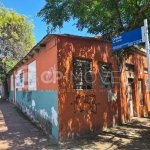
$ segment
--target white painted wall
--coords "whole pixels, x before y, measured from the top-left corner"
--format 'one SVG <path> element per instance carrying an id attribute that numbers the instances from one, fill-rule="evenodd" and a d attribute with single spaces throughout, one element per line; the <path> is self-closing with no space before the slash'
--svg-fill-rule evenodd
<path id="1" fill-rule="evenodd" d="M 28 65 L 28 90 L 36 90 L 37 89 L 36 85 L 37 87 L 36 82 L 36 60 L 34 61 Z"/>
<path id="2" fill-rule="evenodd" d="M 18 70 L 16 77 L 16 88 L 23 88 L 24 86 L 24 72 L 22 70 Z M 22 73 L 22 78 L 21 76 Z"/>

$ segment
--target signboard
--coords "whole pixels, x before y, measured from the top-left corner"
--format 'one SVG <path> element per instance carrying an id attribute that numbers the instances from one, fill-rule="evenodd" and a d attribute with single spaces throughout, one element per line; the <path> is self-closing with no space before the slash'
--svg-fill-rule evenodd
<path id="1" fill-rule="evenodd" d="M 20 69 L 17 73 L 16 78 L 16 88 L 23 88 L 24 86 L 24 72 L 21 70 Z"/>
<path id="2" fill-rule="evenodd" d="M 144 22 L 144 26 L 131 31 L 120 35 L 112 38 L 112 47 L 113 51 L 119 50 L 123 48 L 125 48 L 145 42 L 145 46 L 147 58 L 148 70 L 148 82 L 149 92 L 150 90 L 150 47 L 148 35 L 148 26 L 147 19 L 145 19 Z"/>
<path id="3" fill-rule="evenodd" d="M 34 61 L 28 65 L 28 90 L 36 90 L 36 60 Z"/>
<path id="4" fill-rule="evenodd" d="M 144 32 L 144 27 L 139 27 L 141 28 L 138 28 L 129 32 L 124 33 L 118 36 L 112 38 L 112 45 L 113 51 L 119 50 L 125 48 L 135 45 L 137 45 L 137 44 L 145 42 L 144 34 L 143 30 Z"/>

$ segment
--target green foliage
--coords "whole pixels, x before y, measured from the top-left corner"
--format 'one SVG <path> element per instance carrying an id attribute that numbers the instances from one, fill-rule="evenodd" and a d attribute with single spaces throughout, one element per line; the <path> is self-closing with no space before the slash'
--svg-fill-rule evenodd
<path id="1" fill-rule="evenodd" d="M 15 66 L 18 61 L 19 60 L 14 60 L 10 55 L 7 59 L 7 57 L 3 58 L 3 62 L 2 60 L 3 66 L 5 66 L 4 70 L 5 70 L 7 74 L 14 66 Z M 8 60 L 9 57 L 9 62 Z"/>
<path id="2" fill-rule="evenodd" d="M 20 15 L 14 10 L 5 8 L 3 5 L 3 4 L 0 3 L 0 56 L 2 60 L 1 65 L 1 70 L 3 70 L 3 71 L 2 75 L 0 72 L 0 80 L 3 81 L 3 78 L 8 71 L 23 57 L 24 57 L 27 52 L 33 47 L 35 43 L 35 39 L 33 35 L 33 29 L 34 27 L 31 21 L 24 15 Z M 9 55 L 9 56 L 7 55 L 8 53 Z"/>
<path id="3" fill-rule="evenodd" d="M 150 10 L 150 0 L 45 0 L 46 2 L 45 6 L 38 12 L 38 16 L 43 18 L 43 19 L 47 24 L 50 32 L 55 31 L 56 28 L 62 28 L 64 22 L 68 21 L 72 18 L 77 20 L 76 25 L 75 23 L 76 27 L 80 30 L 83 30 L 84 28 L 88 28 L 88 33 L 99 34 L 105 39 L 109 39 L 110 40 L 112 36 L 120 34 L 120 33 L 129 31 L 137 27 L 143 26 L 143 20 L 147 18 L 149 18 Z M 150 18 L 149 20 L 148 19 L 150 25 Z"/>
<path id="4" fill-rule="evenodd" d="M 139 27 L 143 26 L 144 22 L 144 19 L 148 19 L 149 28 L 150 30 L 150 21 L 149 17 L 150 11 L 150 0 L 45 0 L 46 2 L 45 6 L 38 12 L 37 16 L 42 17 L 44 22 L 48 25 L 48 32 L 52 32 L 56 30 L 56 28 L 62 28 L 64 22 L 70 21 L 70 19 L 74 19 L 77 20 L 76 25 L 75 23 L 77 29 L 81 31 L 85 28 L 87 28 L 89 33 L 101 35 L 103 39 L 110 40 L 114 36 L 116 36 L 124 32 L 127 32 L 136 28 Z M 114 52 L 113 55 L 117 59 L 118 59 L 120 63 L 125 59 L 134 54 L 138 49 L 134 47 L 133 47 L 122 50 Z"/>
<path id="5" fill-rule="evenodd" d="M 129 47 L 124 49 L 115 51 L 113 52 L 111 57 L 112 57 L 116 58 L 119 64 L 123 64 L 121 63 L 128 58 L 129 58 L 129 56 L 133 55 L 137 52 L 141 53 L 139 52 L 141 52 L 140 49 L 143 48 L 143 45 L 139 45 L 138 47 L 137 45 L 135 46 Z"/>

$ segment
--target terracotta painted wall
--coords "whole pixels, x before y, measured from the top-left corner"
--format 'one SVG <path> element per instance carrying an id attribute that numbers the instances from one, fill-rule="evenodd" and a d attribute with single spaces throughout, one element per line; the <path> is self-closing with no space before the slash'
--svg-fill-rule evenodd
<path id="1" fill-rule="evenodd" d="M 49 89 L 54 90 L 58 90 L 58 83 L 55 77 L 55 73 L 57 70 L 57 51 L 56 38 L 54 38 L 49 42 L 47 43 L 44 52 L 42 49 L 40 54 L 41 55 L 36 58 L 38 70 L 37 68 L 37 89 L 40 90 L 47 90 Z M 51 74 L 52 72 L 52 76 Z"/>
<path id="2" fill-rule="evenodd" d="M 54 38 L 46 44 L 46 47 L 42 48 L 39 53 L 36 53 L 35 55 L 22 65 L 12 73 L 17 74 L 17 71 L 20 70 L 24 71 L 25 87 L 23 88 L 17 89 L 16 96 L 16 102 L 18 105 L 22 110 L 24 112 L 48 133 L 53 135 L 57 140 L 58 138 L 58 90 L 57 92 L 58 87 L 58 83 L 56 79 L 55 78 L 55 73 L 57 70 L 57 51 L 56 38 Z M 32 61 L 36 60 L 36 90 L 28 90 L 28 63 L 29 65 Z M 10 99 L 14 96 L 14 92 L 10 91 Z"/>
<path id="3" fill-rule="evenodd" d="M 46 47 L 42 48 L 41 49 L 39 53 L 34 54 L 32 58 L 28 59 L 29 60 L 15 70 L 14 69 L 14 74 L 16 74 L 18 70 L 22 70 L 24 71 L 25 79 L 25 87 L 21 89 L 24 91 L 24 90 L 28 90 L 28 64 L 29 64 L 35 60 L 36 60 L 36 68 L 37 80 L 36 78 L 37 84 L 37 90 L 46 90 L 50 89 L 53 90 L 57 90 L 58 88 L 57 84 L 58 86 L 57 80 L 53 81 L 54 75 L 52 71 L 54 71 L 58 70 L 57 69 L 57 51 L 56 38 L 52 38 L 51 41 L 46 44 Z M 51 75 L 51 71 L 53 75 L 46 78 L 47 74 L 50 73 Z"/>
<path id="4" fill-rule="evenodd" d="M 133 106 L 134 112 L 134 116 L 139 116 L 137 117 L 145 116 L 149 113 L 147 112 L 150 111 L 150 104 L 149 93 L 150 92 L 146 91 L 146 79 L 148 79 L 148 74 L 145 74 L 144 72 L 144 68 L 147 68 L 147 60 L 145 55 L 136 54 L 134 55 L 129 57 L 126 61 L 126 63 L 133 64 L 134 66 L 134 76 L 133 81 L 134 79 L 133 86 L 133 90 L 132 94 L 133 98 L 133 102 L 134 108 Z M 130 112 L 128 108 L 129 108 L 129 103 L 127 103 L 127 90 L 128 78 L 130 78 L 132 73 L 133 72 L 127 71 L 125 70 L 123 73 L 121 88 L 122 88 L 122 92 L 119 94 L 121 95 L 120 100 L 120 106 L 121 110 L 119 111 L 121 119 L 121 122 L 125 122 L 130 120 Z M 138 79 L 140 79 L 142 80 L 142 84 L 143 94 L 144 105 L 141 105 L 140 102 L 140 97 L 138 87 Z M 125 94 L 122 94 L 123 93 Z"/>
<path id="5" fill-rule="evenodd" d="M 72 37 L 58 36 L 58 70 L 63 73 L 63 77 L 58 82 L 58 88 L 59 94 L 58 96 L 59 100 L 58 104 L 59 112 L 59 135 L 60 139 L 73 138 L 75 135 L 83 133 L 100 129 L 111 126 L 117 123 L 118 113 L 117 99 L 110 102 L 108 99 L 108 91 L 104 89 L 100 89 L 98 69 L 98 62 L 103 62 L 112 63 L 112 70 L 117 72 L 117 66 L 115 62 L 110 58 L 111 54 L 111 43 L 102 41 L 94 40 L 79 38 Z M 92 60 L 92 65 L 93 71 L 96 75 L 97 79 L 93 84 L 93 90 L 73 90 L 73 81 L 70 74 L 73 70 L 72 61 L 73 57 L 86 58 Z M 75 112 L 75 101 L 77 96 L 85 96 L 93 94 L 96 98 L 93 107 L 97 107 L 97 111 L 93 112 Z M 112 92 L 118 95 L 117 90 L 117 83 L 113 87 Z M 117 73 L 114 74 L 117 77 Z M 116 78 L 115 81 L 119 80 Z M 93 79 L 94 81 L 94 74 Z"/>

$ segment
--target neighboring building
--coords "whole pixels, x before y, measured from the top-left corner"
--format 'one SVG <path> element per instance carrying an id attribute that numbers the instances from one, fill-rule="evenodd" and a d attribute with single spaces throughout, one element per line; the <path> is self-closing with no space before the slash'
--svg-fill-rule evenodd
<path id="1" fill-rule="evenodd" d="M 4 98 L 5 97 L 4 88 L 3 84 L 0 84 L 0 98 Z"/>
<path id="2" fill-rule="evenodd" d="M 134 116 L 139 116 L 147 115 L 150 108 L 149 92 L 146 90 L 147 68 L 146 56 L 144 52 L 138 53 L 130 57 L 126 62 L 126 70 L 123 70 L 123 75 L 121 79 L 117 63 L 115 59 L 111 57 L 112 51 L 111 42 L 96 38 L 84 37 L 69 35 L 47 35 L 10 71 L 8 80 L 10 92 L 9 93 L 9 100 L 15 102 L 24 112 L 44 129 L 48 133 L 52 134 L 57 139 L 64 140 L 62 139 L 72 138 L 78 134 L 83 134 L 90 131 L 94 131 L 116 125 L 121 122 L 124 123 Z"/>
<path id="3" fill-rule="evenodd" d="M 2 98 L 2 93 L 3 89 L 2 91 L 3 87 L 4 86 L 0 85 L 0 98 Z"/>

